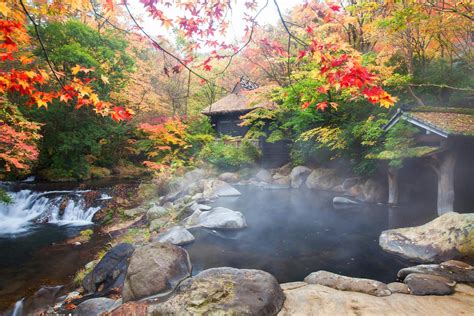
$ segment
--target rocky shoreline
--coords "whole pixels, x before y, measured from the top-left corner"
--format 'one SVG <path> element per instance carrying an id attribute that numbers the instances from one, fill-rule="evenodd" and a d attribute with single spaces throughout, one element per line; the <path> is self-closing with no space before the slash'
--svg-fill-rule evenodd
<path id="1" fill-rule="evenodd" d="M 226 267 L 209 269 L 191 277 L 192 266 L 186 250 L 179 246 L 194 242 L 193 228 L 225 230 L 244 230 L 248 223 L 242 213 L 220 207 L 210 208 L 207 203 L 220 197 L 241 195 L 236 185 L 253 185 L 267 189 L 298 188 L 305 184 L 308 188 L 340 192 L 358 203 L 380 201 L 382 195 L 373 180 L 339 177 L 336 172 L 299 166 L 294 168 L 285 167 L 271 171 L 262 169 L 253 177 L 243 180 L 237 173 L 225 173 L 217 176 L 200 169 L 188 172 L 173 182 L 169 194 L 157 198 L 153 190 L 150 198 L 137 207 L 125 210 L 125 214 L 141 227 L 146 226 L 150 235 L 139 233 L 131 237 L 118 234 L 113 248 L 108 251 L 102 259 L 92 262 L 86 266 L 88 272 L 79 289 L 64 296 L 53 295 L 49 302 L 36 310 L 22 311 L 30 313 L 67 313 L 73 311 L 79 315 L 105 314 L 114 315 L 191 315 L 212 313 L 257 315 L 364 314 L 433 314 L 442 303 L 458 301 L 455 310 L 461 310 L 474 303 L 474 290 L 468 284 L 474 281 L 474 267 L 467 263 L 451 259 L 465 260 L 471 264 L 474 257 L 472 250 L 474 219 L 472 214 L 449 213 L 423 226 L 383 232 L 380 238 L 382 248 L 398 255 L 413 259 L 416 251 L 421 259 L 427 252 L 432 256 L 424 262 L 437 258 L 440 264 L 422 265 L 400 270 L 397 282 L 387 284 L 374 280 L 347 277 L 324 271 L 310 273 L 302 282 L 279 284 L 271 274 L 259 270 L 237 269 Z M 433 231 L 433 224 L 438 230 L 431 237 L 425 233 Z M 441 295 L 449 295 L 447 299 L 437 298 Z M 120 231 L 127 232 L 126 227 L 121 227 Z"/>

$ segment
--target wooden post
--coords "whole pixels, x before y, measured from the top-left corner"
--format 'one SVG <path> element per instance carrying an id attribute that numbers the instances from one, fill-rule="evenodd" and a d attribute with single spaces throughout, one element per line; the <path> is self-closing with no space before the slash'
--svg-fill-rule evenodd
<path id="1" fill-rule="evenodd" d="M 454 199 L 455 195 L 454 190 L 454 174 L 456 162 L 456 154 L 452 150 L 448 150 L 448 152 L 441 158 L 437 169 L 438 181 L 438 188 L 437 207 L 438 215 L 441 215 L 445 213 L 450 212 L 454 210 Z"/>
<path id="2" fill-rule="evenodd" d="M 390 167 L 388 169 L 388 203 L 392 205 L 394 205 L 398 204 L 399 200 L 398 176 L 398 168 Z"/>

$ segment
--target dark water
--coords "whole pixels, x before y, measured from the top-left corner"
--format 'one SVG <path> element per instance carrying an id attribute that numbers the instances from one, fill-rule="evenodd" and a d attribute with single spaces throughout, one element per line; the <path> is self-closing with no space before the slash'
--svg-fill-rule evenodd
<path id="1" fill-rule="evenodd" d="M 197 240 L 187 247 L 193 266 L 193 273 L 198 273 L 205 269 L 222 266 L 261 269 L 271 273 L 281 282 L 302 281 L 309 273 L 320 270 L 325 270 L 349 276 L 369 278 L 390 282 L 396 280 L 396 274 L 400 268 L 410 265 L 410 263 L 382 251 L 378 244 L 378 236 L 385 229 L 419 225 L 434 218 L 436 213 L 424 210 L 422 206 L 403 207 L 389 210 L 386 206 L 357 207 L 349 209 L 334 209 L 332 205 L 332 194 L 305 190 L 264 190 L 253 187 L 238 187 L 243 196 L 232 198 L 221 198 L 213 205 L 226 207 L 244 213 L 249 228 L 236 232 L 226 233 L 196 229 L 192 230 Z"/>

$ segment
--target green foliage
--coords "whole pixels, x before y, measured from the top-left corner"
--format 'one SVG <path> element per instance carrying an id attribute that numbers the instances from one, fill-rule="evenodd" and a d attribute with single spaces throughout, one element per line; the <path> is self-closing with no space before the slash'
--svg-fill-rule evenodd
<path id="1" fill-rule="evenodd" d="M 234 171 L 246 167 L 252 166 L 257 161 L 260 156 L 259 150 L 249 141 L 244 139 L 239 144 L 228 142 L 227 143 L 223 140 L 219 140 L 208 144 L 204 146 L 200 153 L 200 157 L 202 160 L 211 164 L 222 170 Z"/>
<path id="2" fill-rule="evenodd" d="M 92 229 L 85 229 L 87 230 L 83 230 L 80 232 L 80 236 L 84 238 L 90 239 L 93 234 L 94 233 Z"/>
<path id="3" fill-rule="evenodd" d="M 44 170 L 43 175 L 49 179 L 66 178 L 86 179 L 90 177 L 89 170 L 92 165 L 111 168 L 121 160 L 129 157 L 131 153 L 130 139 L 133 135 L 133 128 L 125 124 L 118 124 L 109 118 L 97 115 L 92 109 L 83 107 L 79 109 L 57 103 L 52 103 L 47 110 L 34 108 L 30 109 L 22 109 L 28 117 L 44 124 L 41 131 L 43 137 L 40 146 L 39 169 Z M 41 31 L 52 62 L 59 67 L 68 70 L 78 64 L 84 67 L 95 67 L 95 71 L 90 75 L 95 78 L 92 82 L 103 101 L 109 100 L 109 94 L 113 91 L 119 91 L 126 81 L 127 73 L 133 69 L 133 61 L 125 51 L 127 43 L 120 35 L 109 32 L 100 34 L 94 29 L 76 20 L 70 20 L 65 23 L 54 22 L 44 24 Z M 39 59 L 45 58 L 43 54 L 39 49 L 34 52 Z M 106 84 L 101 80 L 101 76 L 106 76 L 111 84 Z"/>
<path id="4" fill-rule="evenodd" d="M 387 133 L 383 145 L 383 149 L 379 154 L 375 156 L 376 158 L 389 160 L 389 166 L 396 168 L 401 168 L 403 165 L 403 159 L 406 158 L 420 156 L 425 154 L 434 149 L 430 147 L 416 147 L 414 136 L 420 131 L 416 127 L 404 121 L 400 121 L 392 127 Z"/>
<path id="5" fill-rule="evenodd" d="M 11 197 L 6 191 L 1 188 L 0 189 L 0 203 L 4 203 L 7 204 L 12 203 L 12 201 Z"/>

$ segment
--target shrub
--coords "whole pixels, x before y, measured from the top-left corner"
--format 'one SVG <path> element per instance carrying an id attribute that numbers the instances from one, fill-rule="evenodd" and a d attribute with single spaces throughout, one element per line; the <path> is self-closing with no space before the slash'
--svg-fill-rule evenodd
<path id="1" fill-rule="evenodd" d="M 259 150 L 248 140 L 243 140 L 239 143 L 227 143 L 222 140 L 218 140 L 204 146 L 200 154 L 200 158 L 204 161 L 209 163 L 222 170 L 236 171 L 236 170 L 253 165 L 261 155 Z"/>

